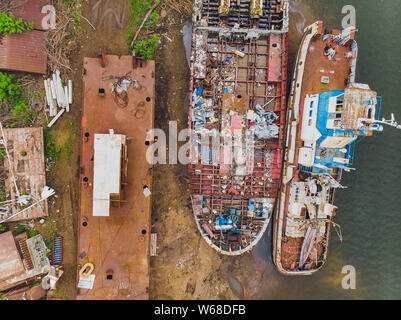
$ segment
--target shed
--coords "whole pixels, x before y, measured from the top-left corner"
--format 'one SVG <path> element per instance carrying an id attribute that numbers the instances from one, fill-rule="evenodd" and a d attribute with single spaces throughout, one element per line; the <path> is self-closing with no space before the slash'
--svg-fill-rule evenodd
<path id="1" fill-rule="evenodd" d="M 126 138 L 124 135 L 113 134 L 112 129 L 110 134 L 95 134 L 94 141 L 94 171 L 93 194 L 93 216 L 109 216 L 111 198 L 119 201 L 121 192 L 122 172 L 125 160 L 124 158 Z"/>
<path id="2" fill-rule="evenodd" d="M 35 199 L 40 199 L 42 191 L 46 184 L 44 149 L 44 137 L 42 128 L 6 128 L 3 129 L 8 148 L 8 152 L 10 157 L 11 167 L 7 159 L 4 159 L 4 167 L 7 174 L 7 178 L 5 183 L 6 190 L 12 200 L 18 199 L 18 195 L 15 189 L 13 174 L 14 175 L 20 194 L 28 193 Z M 8 220 L 8 222 L 39 218 L 48 215 L 48 210 L 47 201 L 45 200 L 38 205 Z M 11 215 L 20 211 L 23 207 L 19 206 L 15 201 L 11 208 Z"/>
<path id="3" fill-rule="evenodd" d="M 0 282 L 8 279 L 25 273 L 25 269 L 12 234 L 10 231 L 0 234 Z"/>

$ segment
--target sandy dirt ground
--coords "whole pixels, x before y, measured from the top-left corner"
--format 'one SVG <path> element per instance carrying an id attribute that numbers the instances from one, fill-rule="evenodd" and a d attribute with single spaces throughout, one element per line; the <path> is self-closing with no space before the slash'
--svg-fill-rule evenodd
<path id="1" fill-rule="evenodd" d="M 152 232 L 158 233 L 158 256 L 151 259 L 151 278 L 150 291 L 152 299 L 256 299 L 266 273 L 275 272 L 269 253 L 270 249 L 270 233 L 261 239 L 267 243 L 262 244 L 258 250 L 262 254 L 254 253 L 249 253 L 239 257 L 229 257 L 221 255 L 207 245 L 205 241 L 201 238 L 194 220 L 189 197 L 187 167 L 178 165 L 160 165 L 155 167 L 154 174 L 153 206 L 152 219 L 153 227 Z M 187 18 L 183 16 L 177 24 L 167 24 L 168 29 L 159 47 L 156 59 L 157 67 L 157 85 L 156 92 L 160 93 L 156 105 L 156 124 L 167 132 L 168 121 L 177 120 L 179 129 L 187 127 L 187 107 L 184 103 L 188 91 L 189 71 L 185 58 L 185 53 L 182 36 L 182 27 Z M 293 67 L 301 35 L 299 31 L 305 27 L 306 18 L 293 9 L 294 17 L 290 30 L 291 38 L 289 51 L 290 55 L 289 76 Z"/>
<path id="2" fill-rule="evenodd" d="M 77 225 L 79 193 L 79 158 L 81 138 L 82 83 L 83 57 L 97 57 L 100 48 L 106 53 L 120 55 L 129 54 L 126 42 L 125 29 L 129 22 L 129 1 L 125 0 L 103 1 L 99 7 L 99 11 L 95 12 L 92 8 L 97 1 L 82 1 L 83 5 L 82 16 L 88 19 L 96 29 L 95 31 L 85 20 L 81 19 L 82 29 L 79 36 L 80 48 L 71 58 L 71 66 L 72 70 L 69 75 L 73 80 L 74 86 L 74 103 L 71 108 L 71 112 L 64 114 L 62 119 L 52 128 L 51 133 L 57 145 L 63 145 L 67 139 L 71 137 L 71 149 L 72 153 L 69 158 L 63 157 L 53 166 L 47 176 L 48 184 L 56 190 L 57 196 L 50 201 L 54 203 L 49 211 L 52 228 L 64 238 L 64 248 L 63 257 L 64 273 L 57 285 L 57 290 L 50 298 L 57 299 L 75 299 L 76 293 L 76 267 Z M 42 232 L 43 226 L 38 225 L 37 229 Z M 123 14 L 123 8 L 127 11 Z"/>
<path id="3" fill-rule="evenodd" d="M 158 165 L 154 167 L 153 184 L 152 232 L 158 235 L 158 256 L 151 258 L 150 292 L 151 299 L 249 299 L 257 295 L 265 272 L 272 269 L 271 264 L 260 263 L 260 259 L 251 253 L 238 257 L 227 257 L 220 255 L 206 244 L 200 236 L 193 217 L 189 197 L 187 167 L 179 165 Z M 79 160 L 82 89 L 82 63 L 85 56 L 96 57 L 100 48 L 107 54 L 129 54 L 125 31 L 129 24 L 128 0 L 102 1 L 98 11 L 92 10 L 96 0 L 83 1 L 83 16 L 93 23 L 95 30 L 82 19 L 81 47 L 72 58 L 72 75 L 75 88 L 72 112 L 65 114 L 52 131 L 57 143 L 63 144 L 71 135 L 72 139 L 72 153 L 69 159 L 60 159 L 48 174 L 48 183 L 57 191 L 57 198 L 53 198 L 54 205 L 51 205 L 49 223 L 37 227 L 54 229 L 64 237 L 64 274 L 58 284 L 58 289 L 53 295 L 52 299 L 74 299 L 76 294 L 76 250 L 79 183 Z M 184 24 L 190 17 L 181 15 L 165 6 L 161 5 L 157 10 L 160 15 L 160 25 L 156 30 L 162 37 L 156 53 L 156 110 L 155 127 L 168 131 L 168 121 L 178 121 L 178 130 L 187 127 L 187 108 L 185 101 L 189 86 L 189 70 L 186 60 L 182 31 Z M 293 33 L 297 33 L 296 26 L 292 25 Z"/>

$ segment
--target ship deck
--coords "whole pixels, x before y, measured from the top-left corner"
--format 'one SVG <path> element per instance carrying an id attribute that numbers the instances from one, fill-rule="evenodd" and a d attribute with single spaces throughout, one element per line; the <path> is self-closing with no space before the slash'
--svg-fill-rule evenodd
<path id="1" fill-rule="evenodd" d="M 289 107 L 292 111 L 292 116 L 294 117 L 294 107 L 296 103 L 297 88 L 301 87 L 299 94 L 299 114 L 298 119 L 294 118 L 288 121 L 297 120 L 297 127 L 294 138 L 294 133 L 291 129 L 292 123 L 291 123 L 288 131 L 289 135 L 288 140 L 295 139 L 294 147 L 294 161 L 288 160 L 283 171 L 287 172 L 288 165 L 298 168 L 299 149 L 303 144 L 301 137 L 301 132 L 304 98 L 308 95 L 317 94 L 325 91 L 334 90 L 343 90 L 348 84 L 351 75 L 352 61 L 350 58 L 346 58 L 346 54 L 352 51 L 352 47 L 350 42 L 345 45 L 334 46 L 336 52 L 335 59 L 329 60 L 324 54 L 324 49 L 334 43 L 330 40 L 323 40 L 323 31 L 322 24 L 320 24 L 318 34 L 311 39 L 306 52 L 306 59 L 302 62 L 298 56 L 296 74 L 296 78 L 292 88 L 294 96 Z M 316 257 L 306 265 L 307 270 L 297 270 L 304 237 L 294 236 L 288 236 L 286 232 L 291 184 L 293 182 L 300 181 L 300 170 L 294 169 L 292 179 L 283 186 L 284 197 L 281 198 L 278 210 L 282 210 L 281 215 L 276 217 L 275 221 L 276 235 L 274 241 L 275 243 L 274 248 L 275 262 L 280 272 L 290 275 L 303 274 L 310 274 L 314 271 L 318 270 L 324 264 L 327 254 L 327 246 L 330 235 L 330 223 L 326 223 L 326 230 L 324 235 L 322 235 L 321 242 L 317 242 L 314 250 Z M 332 189 L 330 196 L 330 203 L 334 203 L 335 189 Z M 341 30 L 333 30 L 330 34 L 335 36 L 340 34 Z M 322 77 L 329 77 L 329 83 L 323 83 Z M 334 178 L 340 180 L 341 178 L 341 169 Z M 297 78 L 301 72 L 302 68 L 303 75 L 301 79 Z M 305 39 L 305 34 L 300 50 L 300 55 Z M 289 157 L 290 151 L 286 151 L 286 157 Z M 286 180 L 291 178 L 284 174 Z M 289 142 L 289 150 L 293 144 Z"/>
<path id="2" fill-rule="evenodd" d="M 77 300 L 107 300 L 149 299 L 149 274 L 151 196 L 145 197 L 143 190 L 145 185 L 151 190 L 152 176 L 152 165 L 146 161 L 146 148 L 145 144 L 147 131 L 153 128 L 154 108 L 154 75 L 155 65 L 153 61 L 137 62 L 135 67 L 131 56 L 106 55 L 105 60 L 105 67 L 103 68 L 98 58 L 84 58 L 83 91 L 82 140 L 80 163 L 80 208 L 78 224 L 77 275 L 86 263 L 91 263 L 95 266 L 91 275 L 95 275 L 92 289 L 77 288 Z M 110 217 L 97 217 L 92 214 L 93 195 L 94 147 L 94 134 L 108 134 L 110 129 L 114 129 L 114 133 L 126 135 L 128 152 L 127 183 L 123 185 L 125 196 L 119 207 L 110 206 Z M 127 92 L 127 106 L 117 105 L 110 90 L 116 77 L 128 77 L 137 81 L 137 87 L 130 87 Z M 99 89 L 104 89 L 104 96 L 99 94 Z"/>
<path id="3" fill-rule="evenodd" d="M 250 249 L 258 240 L 269 222 L 280 183 L 286 109 L 287 33 L 263 35 L 257 39 L 249 40 L 240 34 L 219 38 L 218 33 L 199 31 L 195 28 L 192 40 L 191 65 L 191 94 L 189 106 L 189 127 L 200 136 L 206 132 L 218 132 L 222 135 L 218 143 L 203 140 L 199 143 L 189 168 L 190 187 L 195 218 L 202 234 L 208 243 L 220 252 L 243 252 Z M 247 144 L 246 131 L 256 129 L 258 122 L 248 115 L 260 115 L 264 112 L 269 117 L 274 118 L 272 122 L 277 129 L 277 135 L 270 136 L 264 130 L 265 137 L 256 136 L 253 145 L 246 150 L 244 163 L 240 165 L 234 161 L 234 152 L 230 145 L 221 144 L 226 131 L 234 137 L 239 133 L 244 144 Z M 221 26 L 228 22 L 222 18 L 216 19 L 215 5 L 204 1 L 203 16 L 207 16 L 208 26 Z M 228 217 L 236 221 L 234 230 L 223 231 L 214 225 L 221 216 Z M 234 16 L 237 12 L 234 5 L 228 24 L 235 20 Z M 242 3 L 244 12 L 249 9 L 249 4 Z M 258 213 L 253 215 L 254 203 Z"/>
<path id="4" fill-rule="evenodd" d="M 326 41 L 323 41 L 321 37 L 317 38 L 313 38 L 310 44 L 307 58 L 305 63 L 304 78 L 302 85 L 301 96 L 303 97 L 307 94 L 314 94 L 329 90 L 342 90 L 347 86 L 348 82 L 343 81 L 349 78 L 350 60 L 345 58 L 345 54 L 351 50 L 350 46 L 341 46 L 337 47 L 337 57 L 341 60 L 331 61 L 324 56 L 323 51 L 326 45 Z M 321 76 L 326 76 L 330 78 L 330 84 L 325 84 L 321 82 Z"/>

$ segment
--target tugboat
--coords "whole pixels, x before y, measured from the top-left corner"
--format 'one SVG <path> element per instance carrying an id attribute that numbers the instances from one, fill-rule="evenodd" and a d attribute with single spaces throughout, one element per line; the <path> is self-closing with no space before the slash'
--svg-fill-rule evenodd
<path id="1" fill-rule="evenodd" d="M 288 0 L 263 1 L 247 0 L 229 1 L 195 0 L 194 8 L 191 56 L 191 73 L 189 111 L 189 127 L 192 131 L 191 144 L 191 160 L 189 166 L 190 188 L 194 217 L 201 235 L 212 248 L 225 255 L 240 255 L 250 250 L 260 240 L 270 221 L 278 192 L 281 172 L 284 142 L 286 107 L 288 8 Z"/>
<path id="2" fill-rule="evenodd" d="M 288 108 L 286 142 L 281 189 L 275 212 L 273 243 L 273 260 L 279 271 L 286 275 L 310 275 L 322 268 L 327 258 L 331 227 L 333 226 L 342 242 L 341 227 L 333 221 L 338 209 L 334 203 L 336 190 L 343 187 L 340 182 L 344 171 L 352 171 L 355 147 L 361 139 L 383 130 L 383 124 L 401 128 L 395 121 L 393 115 L 391 120 L 379 120 L 382 100 L 368 85 L 355 82 L 355 77 L 358 48 L 355 39 L 356 29 L 352 27 L 342 30 L 325 31 L 322 21 L 318 21 L 306 28 L 298 54 Z"/>

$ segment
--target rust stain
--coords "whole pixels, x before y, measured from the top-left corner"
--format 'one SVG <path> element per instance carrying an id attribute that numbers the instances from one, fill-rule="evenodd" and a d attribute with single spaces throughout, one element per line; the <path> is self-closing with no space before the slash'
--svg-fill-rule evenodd
<path id="1" fill-rule="evenodd" d="M 0 46 L 0 69 L 13 71 L 32 72 L 30 73 L 47 74 L 47 53 L 45 45 L 46 41 L 46 32 L 34 30 L 17 34 L 7 35 L 2 39 L 2 43 Z"/>

